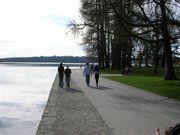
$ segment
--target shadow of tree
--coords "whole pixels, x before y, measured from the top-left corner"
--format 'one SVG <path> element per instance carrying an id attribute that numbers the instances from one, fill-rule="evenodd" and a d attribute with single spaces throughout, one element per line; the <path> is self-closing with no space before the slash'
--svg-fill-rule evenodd
<path id="1" fill-rule="evenodd" d="M 78 89 L 72 88 L 65 88 L 66 91 L 74 93 L 79 92 L 81 93 L 82 91 Z"/>
<path id="2" fill-rule="evenodd" d="M 89 86 L 90 88 L 100 90 L 112 90 L 114 88 L 110 88 L 105 86 Z"/>

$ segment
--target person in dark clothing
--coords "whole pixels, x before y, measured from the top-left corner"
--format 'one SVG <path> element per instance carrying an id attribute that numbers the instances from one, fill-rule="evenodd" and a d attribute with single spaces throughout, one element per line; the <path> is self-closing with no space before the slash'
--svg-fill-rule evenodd
<path id="1" fill-rule="evenodd" d="M 70 87 L 70 82 L 71 74 L 71 70 L 68 65 L 66 69 L 65 69 L 66 83 L 66 87 Z"/>
<path id="2" fill-rule="evenodd" d="M 100 69 L 99 69 L 98 65 L 96 65 L 93 71 L 95 75 L 96 85 L 97 87 L 98 85 L 99 79 Z"/>
<path id="3" fill-rule="evenodd" d="M 59 86 L 62 87 L 63 87 L 63 82 L 64 72 L 64 68 L 62 63 L 61 62 L 59 68 L 58 66 L 59 78 Z"/>
<path id="4" fill-rule="evenodd" d="M 131 69 L 128 67 L 124 67 L 126 68 L 122 71 L 122 75 L 128 75 L 130 73 Z"/>

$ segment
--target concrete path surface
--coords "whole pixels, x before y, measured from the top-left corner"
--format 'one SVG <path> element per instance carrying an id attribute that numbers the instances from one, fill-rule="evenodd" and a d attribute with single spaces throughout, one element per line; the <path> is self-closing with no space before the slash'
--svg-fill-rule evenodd
<path id="1" fill-rule="evenodd" d="M 57 75 L 51 89 L 47 104 L 46 105 L 43 115 L 37 130 L 36 135 L 113 135 L 112 129 L 109 128 L 92 104 L 85 95 L 73 81 L 71 81 L 71 88 L 63 88 L 59 87 L 59 79 L 58 75 Z"/>
<path id="2" fill-rule="evenodd" d="M 89 100 L 93 105 L 106 123 L 113 131 L 115 135 L 155 135 L 155 128 L 160 128 L 161 132 L 168 127 L 180 123 L 180 102 L 148 92 L 116 82 L 100 77 L 100 82 L 98 87 L 95 87 L 95 83 L 94 74 L 91 78 L 90 87 L 86 87 L 85 80 L 82 73 L 82 69 L 80 70 L 73 70 L 72 75 L 72 79 L 82 91 Z"/>

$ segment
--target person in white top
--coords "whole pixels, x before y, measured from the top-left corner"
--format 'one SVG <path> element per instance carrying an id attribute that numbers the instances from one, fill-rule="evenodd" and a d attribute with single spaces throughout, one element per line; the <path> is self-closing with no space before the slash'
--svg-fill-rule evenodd
<path id="1" fill-rule="evenodd" d="M 86 63 L 86 66 L 83 71 L 83 77 L 84 75 L 86 79 L 86 83 L 88 87 L 89 86 L 90 80 L 90 75 L 92 75 L 92 70 L 90 66 L 89 67 L 89 63 Z"/>

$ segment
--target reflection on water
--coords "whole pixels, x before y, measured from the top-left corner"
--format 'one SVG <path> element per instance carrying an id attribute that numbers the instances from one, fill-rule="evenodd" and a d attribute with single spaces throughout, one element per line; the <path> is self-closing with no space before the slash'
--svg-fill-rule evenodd
<path id="1" fill-rule="evenodd" d="M 36 130 L 42 115 L 49 93 L 57 71 L 57 67 L 56 66 L 50 67 L 52 66 L 13 66 L 9 64 L 0 64 L 0 134 L 3 135 L 35 135 Z"/>

